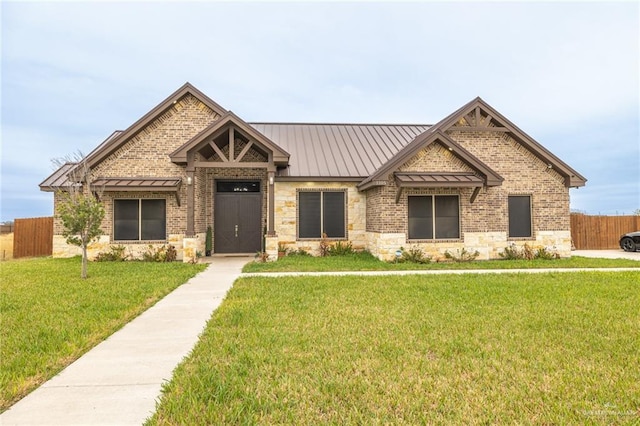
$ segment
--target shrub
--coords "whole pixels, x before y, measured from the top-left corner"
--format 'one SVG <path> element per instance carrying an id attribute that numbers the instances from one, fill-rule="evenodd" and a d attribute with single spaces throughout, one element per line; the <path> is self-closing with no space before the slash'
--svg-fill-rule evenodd
<path id="1" fill-rule="evenodd" d="M 205 253 L 206 257 L 211 255 L 212 247 L 212 230 L 211 226 L 208 226 L 206 230 L 205 243 Z"/>
<path id="2" fill-rule="evenodd" d="M 304 249 L 303 248 L 299 248 L 296 250 L 290 250 L 287 252 L 287 256 L 296 256 L 309 257 L 312 255 Z"/>
<path id="3" fill-rule="evenodd" d="M 329 243 L 327 239 L 327 236 L 324 232 L 320 241 L 319 248 L 319 253 L 320 257 L 325 257 L 329 255 L 330 244 Z"/>
<path id="4" fill-rule="evenodd" d="M 513 243 L 508 246 L 501 252 L 497 253 L 502 259 L 509 260 L 514 260 L 521 259 L 523 258 L 519 248 Z"/>
<path id="5" fill-rule="evenodd" d="M 94 260 L 98 262 L 113 261 L 125 261 L 129 256 L 125 252 L 127 247 L 120 245 L 115 246 L 110 246 L 109 251 L 105 252 L 101 252 L 96 256 Z"/>
<path id="6" fill-rule="evenodd" d="M 477 250 L 473 252 L 470 252 L 463 248 L 460 250 L 456 250 L 456 253 L 445 251 L 444 255 L 446 259 L 451 260 L 458 263 L 463 262 L 470 262 L 476 259 L 480 254 Z"/>
<path id="7" fill-rule="evenodd" d="M 352 243 L 347 241 L 347 242 L 338 241 L 329 247 L 328 252 L 328 256 L 342 256 L 354 254 L 354 249 L 353 251 Z"/>
<path id="8" fill-rule="evenodd" d="M 268 260 L 269 256 L 267 252 L 263 251 L 258 251 L 256 254 L 256 260 L 257 262 L 266 263 Z"/>
<path id="9" fill-rule="evenodd" d="M 521 248 L 512 243 L 501 252 L 498 253 L 501 258 L 507 260 L 517 260 L 522 259 L 526 260 L 543 259 L 550 260 L 559 258 L 559 254 L 554 250 L 550 250 L 545 247 L 534 248 L 526 244 Z"/>
<path id="10" fill-rule="evenodd" d="M 414 246 L 407 249 L 403 247 L 400 248 L 401 252 L 401 256 L 397 261 L 401 263 L 410 263 L 425 264 L 430 263 L 431 257 L 425 254 L 423 250 L 416 246 Z"/>
<path id="11" fill-rule="evenodd" d="M 535 258 L 536 258 L 547 260 L 558 259 L 561 257 L 560 256 L 555 249 L 551 250 L 545 247 L 540 247 L 536 250 L 535 254 Z"/>
<path id="12" fill-rule="evenodd" d="M 277 249 L 278 253 L 283 253 L 286 255 L 289 251 L 289 250 L 284 242 L 278 242 L 278 247 Z"/>
<path id="13" fill-rule="evenodd" d="M 173 245 L 169 245 L 168 247 L 164 245 L 154 249 L 153 245 L 149 245 L 147 250 L 142 254 L 142 260 L 146 262 L 171 262 L 176 260 L 177 256 L 177 251 Z"/>

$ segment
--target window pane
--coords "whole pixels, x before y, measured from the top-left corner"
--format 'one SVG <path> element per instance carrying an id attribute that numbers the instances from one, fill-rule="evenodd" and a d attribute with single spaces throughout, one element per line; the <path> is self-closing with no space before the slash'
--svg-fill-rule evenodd
<path id="1" fill-rule="evenodd" d="M 433 234 L 432 201 L 432 196 L 412 196 L 408 198 L 409 222 L 409 239 L 433 239 Z"/>
<path id="2" fill-rule="evenodd" d="M 114 240 L 139 240 L 138 229 L 138 212 L 139 202 L 136 198 L 135 200 L 114 200 Z"/>
<path id="3" fill-rule="evenodd" d="M 323 192 L 323 219 L 324 233 L 326 233 L 329 238 L 345 238 L 345 193 L 341 191 L 342 192 Z"/>
<path id="4" fill-rule="evenodd" d="M 299 238 L 321 238 L 321 192 L 299 192 L 298 207 L 299 215 L 298 219 L 299 233 Z"/>
<path id="5" fill-rule="evenodd" d="M 532 237 L 531 227 L 531 201 L 530 196 L 508 196 L 509 222 L 509 237 Z"/>
<path id="6" fill-rule="evenodd" d="M 166 214 L 165 199 L 143 199 L 141 202 L 142 217 L 141 230 L 141 240 L 166 240 Z"/>
<path id="7" fill-rule="evenodd" d="M 435 239 L 459 238 L 459 205 L 457 196 L 435 196 L 436 232 Z"/>

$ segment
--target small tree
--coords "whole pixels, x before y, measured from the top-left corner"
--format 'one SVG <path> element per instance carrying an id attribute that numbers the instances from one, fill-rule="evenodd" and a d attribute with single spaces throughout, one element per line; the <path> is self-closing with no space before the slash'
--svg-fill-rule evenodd
<path id="1" fill-rule="evenodd" d="M 67 243 L 81 247 L 82 251 L 82 261 L 81 278 L 87 278 L 87 248 L 90 243 L 102 234 L 100 227 L 105 212 L 101 202 L 97 200 L 94 196 L 81 193 L 72 194 L 71 192 L 65 192 L 61 194 L 58 213 L 64 227 L 63 234 Z"/>
<path id="2" fill-rule="evenodd" d="M 88 245 L 102 234 L 100 226 L 105 214 L 102 204 L 88 189 L 90 181 L 90 171 L 83 159 L 83 155 L 79 152 L 75 154 L 75 161 L 71 161 L 67 158 L 53 160 L 53 163 L 59 166 L 71 162 L 76 164 L 68 176 L 68 184 L 58 191 L 57 212 L 63 226 L 63 235 L 68 243 L 82 248 L 82 255 L 81 278 L 86 280 L 88 258 L 87 251 Z"/>

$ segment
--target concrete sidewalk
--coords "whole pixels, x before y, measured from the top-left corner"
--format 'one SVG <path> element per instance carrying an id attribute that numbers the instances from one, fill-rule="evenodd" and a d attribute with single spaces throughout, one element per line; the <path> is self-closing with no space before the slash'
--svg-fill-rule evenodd
<path id="1" fill-rule="evenodd" d="M 572 256 L 577 256 L 597 258 L 618 259 L 628 259 L 633 260 L 640 261 L 640 252 L 626 252 L 621 249 L 609 249 L 607 250 L 578 250 L 572 251 Z"/>
<path id="2" fill-rule="evenodd" d="M 141 425 L 155 410 L 155 403 L 160 394 L 162 384 L 170 379 L 174 368 L 193 348 L 212 313 L 220 304 L 235 280 L 240 275 L 242 266 L 252 259 L 248 257 L 222 257 L 214 259 L 207 269 L 179 287 L 148 310 L 81 357 L 56 376 L 14 405 L 0 416 L 0 424 L 4 426 L 13 425 Z"/>

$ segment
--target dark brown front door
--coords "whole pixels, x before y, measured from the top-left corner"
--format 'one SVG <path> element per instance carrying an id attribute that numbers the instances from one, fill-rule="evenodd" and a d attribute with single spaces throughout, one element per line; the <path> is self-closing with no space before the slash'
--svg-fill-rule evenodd
<path id="1" fill-rule="evenodd" d="M 238 182 L 236 186 L 229 182 L 223 182 L 224 185 L 217 184 L 214 208 L 214 253 L 254 253 L 261 250 L 261 202 L 262 196 L 261 192 L 233 191 L 235 189 L 248 187 L 246 182 Z M 249 186 L 250 190 L 255 190 L 255 186 Z M 257 187 L 259 191 L 259 182 Z"/>

